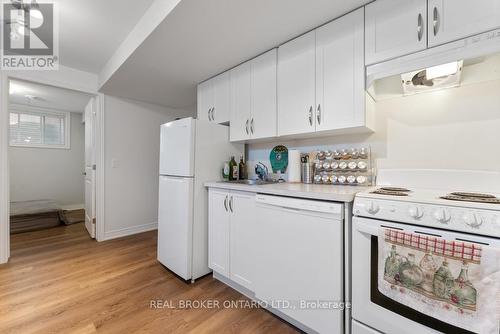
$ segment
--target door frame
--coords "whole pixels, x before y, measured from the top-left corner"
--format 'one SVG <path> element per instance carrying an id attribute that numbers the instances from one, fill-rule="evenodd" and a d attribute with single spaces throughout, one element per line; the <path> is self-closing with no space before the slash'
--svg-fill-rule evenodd
<path id="1" fill-rule="evenodd" d="M 0 173 L 0 264 L 8 262 L 10 255 L 10 203 L 9 138 L 9 81 L 13 79 L 51 86 L 59 88 L 68 89 L 92 95 L 96 98 L 96 135 L 95 139 L 96 159 L 96 214 L 96 241 L 104 241 L 104 179 L 105 175 L 104 166 L 104 94 L 98 92 L 97 88 L 94 90 L 83 84 L 51 79 L 48 75 L 45 79 L 43 75 L 29 75 L 32 73 L 21 73 L 33 71 L 22 71 L 20 72 L 0 72 Z"/>

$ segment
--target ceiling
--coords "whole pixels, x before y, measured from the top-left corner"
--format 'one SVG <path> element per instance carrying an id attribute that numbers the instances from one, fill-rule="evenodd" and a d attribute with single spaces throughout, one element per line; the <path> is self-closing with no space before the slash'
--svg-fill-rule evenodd
<path id="1" fill-rule="evenodd" d="M 10 80 L 9 93 L 9 103 L 14 104 L 18 104 L 51 109 L 74 112 L 83 112 L 91 96 L 80 92 L 55 87 L 46 85 L 37 84 L 25 81 L 15 80 Z"/>
<path id="2" fill-rule="evenodd" d="M 59 33 L 60 63 L 66 66 L 98 74 L 111 56 L 150 6 L 154 0 L 51 0 L 58 5 L 59 15 Z"/>
<path id="3" fill-rule="evenodd" d="M 315 0 L 311 1 L 297 0 L 212 0 L 208 1 L 192 0 L 182 0 L 144 42 L 122 65 L 100 89 L 105 93 L 149 102 L 175 108 L 192 108 L 196 103 L 196 84 L 278 45 L 369 2 L 368 0 Z"/>

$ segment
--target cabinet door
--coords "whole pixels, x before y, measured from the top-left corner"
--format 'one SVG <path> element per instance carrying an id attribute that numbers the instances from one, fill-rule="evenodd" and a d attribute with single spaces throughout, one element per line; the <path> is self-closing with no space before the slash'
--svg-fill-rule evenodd
<path id="1" fill-rule="evenodd" d="M 231 205 L 232 211 L 230 225 L 230 278 L 234 281 L 248 289 L 253 290 L 253 274 L 252 270 L 256 268 L 255 257 L 253 250 L 258 246 L 256 240 L 254 231 L 255 227 L 255 195 L 235 192 L 231 193 Z"/>
<path id="2" fill-rule="evenodd" d="M 247 62 L 231 70 L 230 75 L 230 83 L 231 89 L 230 94 L 231 98 L 230 125 L 230 141 L 238 141 L 245 140 L 250 138 L 251 99 L 251 63 Z"/>
<path id="3" fill-rule="evenodd" d="M 252 104 L 250 125 L 251 135 L 254 139 L 276 137 L 277 117 L 277 49 L 274 49 L 252 60 L 252 92 L 251 96 Z"/>
<path id="4" fill-rule="evenodd" d="M 466 0 L 429 0 L 428 5 L 428 15 L 429 47 L 438 45 L 484 32 L 500 27 L 500 1 L 496 0 L 478 0 L 474 1 Z"/>
<path id="5" fill-rule="evenodd" d="M 230 218 L 228 206 L 229 196 L 229 192 L 210 190 L 209 195 L 209 267 L 213 270 L 229 278 L 229 248 Z"/>
<path id="6" fill-rule="evenodd" d="M 214 94 L 212 81 L 209 80 L 199 84 L 197 90 L 197 115 L 198 119 L 210 121 L 211 120 L 210 111 L 214 104 Z"/>
<path id="7" fill-rule="evenodd" d="M 378 0 L 371 3 L 365 7 L 366 13 L 366 38 L 365 42 L 366 52 L 366 64 L 372 64 L 412 53 L 417 51 L 424 50 L 427 46 L 426 18 L 427 14 L 427 0 Z"/>
<path id="8" fill-rule="evenodd" d="M 225 123 L 229 122 L 230 114 L 230 83 L 229 72 L 226 72 L 219 75 L 213 79 L 214 91 L 214 109 L 213 114 L 214 122 L 219 123 Z"/>
<path id="9" fill-rule="evenodd" d="M 278 136 L 315 132 L 315 119 L 313 113 L 315 102 L 315 31 L 312 31 L 283 45 L 278 48 Z"/>
<path id="10" fill-rule="evenodd" d="M 315 112 L 316 118 L 316 131 L 323 131 L 347 128 L 364 125 L 365 116 L 364 97 L 364 10 L 361 8 L 317 29 L 316 34 L 316 104 Z"/>

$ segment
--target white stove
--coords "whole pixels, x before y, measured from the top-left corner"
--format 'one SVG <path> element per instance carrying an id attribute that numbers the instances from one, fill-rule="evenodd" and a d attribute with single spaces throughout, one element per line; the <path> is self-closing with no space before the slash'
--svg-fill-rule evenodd
<path id="1" fill-rule="evenodd" d="M 476 179 L 477 183 L 463 182 L 464 185 L 450 181 L 445 181 L 446 176 L 450 171 L 394 170 L 386 170 L 379 173 L 378 186 L 365 192 L 358 193 L 355 200 L 353 212 L 355 216 L 364 217 L 423 226 L 456 231 L 493 237 L 500 237 L 500 182 L 497 173 L 487 172 L 482 173 L 467 171 L 459 171 L 463 176 L 457 179 L 467 180 Z M 427 174 L 426 183 L 420 177 L 417 183 L 412 173 Z M 488 182 L 487 191 L 481 190 L 480 185 Z M 455 200 L 442 198 L 456 193 L 461 196 L 452 196 Z M 398 174 L 397 183 L 392 182 L 391 178 L 394 174 Z M 405 183 L 400 180 L 402 174 L 407 174 Z M 499 189 L 493 192 L 492 183 Z M 456 176 L 457 171 L 451 171 Z M 462 195 L 458 192 L 467 192 Z M 431 185 L 434 189 L 428 189 Z"/>
<path id="2" fill-rule="evenodd" d="M 404 307 L 386 298 L 379 292 L 377 284 L 378 270 L 377 265 L 378 253 L 377 248 L 379 232 L 383 228 L 410 234 L 453 241 L 475 243 L 500 249 L 500 172 L 480 171 L 435 170 L 379 170 L 377 178 L 377 186 L 357 194 L 353 206 L 352 243 L 352 334 L 439 333 L 471 333 L 445 321 L 428 316 L 408 307 Z"/>

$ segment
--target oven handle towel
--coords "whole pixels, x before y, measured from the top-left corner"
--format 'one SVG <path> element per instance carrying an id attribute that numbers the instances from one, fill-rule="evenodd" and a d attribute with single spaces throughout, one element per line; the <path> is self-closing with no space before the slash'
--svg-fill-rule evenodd
<path id="1" fill-rule="evenodd" d="M 378 232 L 378 290 L 386 296 L 417 311 L 463 329 L 482 334 L 498 334 L 500 319 L 500 249 L 488 245 L 452 240 L 401 230 L 379 227 Z"/>

